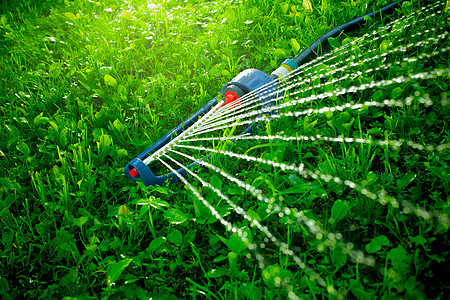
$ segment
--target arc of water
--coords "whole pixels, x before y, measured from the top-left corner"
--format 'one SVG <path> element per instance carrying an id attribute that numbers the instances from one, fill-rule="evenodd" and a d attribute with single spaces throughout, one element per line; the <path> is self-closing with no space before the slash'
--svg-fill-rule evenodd
<path id="1" fill-rule="evenodd" d="M 380 31 L 373 31 L 372 33 L 363 35 L 363 36 L 347 44 L 340 47 L 301 66 L 283 78 L 283 80 L 279 82 L 281 88 L 292 79 L 309 70 L 315 65 L 320 63 L 324 63 L 328 61 L 345 55 L 349 53 L 349 50 L 342 52 L 341 51 L 346 49 L 360 41 L 371 37 Z M 268 97 L 273 95 L 273 89 L 275 86 L 275 82 L 271 82 L 253 91 L 259 93 L 261 98 Z M 436 42 L 440 39 L 445 37 L 448 33 L 446 31 L 444 36 L 438 36 L 437 39 L 433 37 L 428 41 L 422 41 L 417 44 L 409 44 L 408 47 L 425 45 L 432 41 Z M 390 31 L 377 37 L 372 38 L 370 41 L 366 42 L 366 44 L 372 43 L 377 40 L 391 35 L 400 29 Z M 393 21 L 386 26 L 382 27 L 386 31 L 391 28 L 401 20 L 398 19 Z M 241 99 L 242 103 L 241 104 L 252 100 L 250 95 L 244 95 Z M 406 47 L 401 47 L 398 49 L 392 49 L 387 52 L 390 54 L 399 51 L 406 51 Z M 416 22 L 422 22 L 436 15 L 436 13 L 425 16 L 425 17 Z M 439 4 L 432 4 L 429 8 L 425 9 L 424 13 L 436 8 Z M 344 64 L 352 58 L 351 57 L 341 61 L 333 66 Z M 326 58 L 335 53 L 340 53 L 337 57 Z M 407 20 L 413 17 L 414 13 L 404 19 Z M 316 70 L 312 75 L 317 74 L 321 70 Z M 406 24 L 404 28 L 411 26 L 413 24 Z M 430 30 L 425 30 L 421 35 L 426 32 L 430 32 Z M 399 42 L 405 40 L 399 38 Z M 432 31 L 437 31 L 435 27 Z M 363 56 L 360 53 L 358 57 Z M 285 91 L 282 89 L 276 89 L 278 90 Z M 410 37 L 414 37 L 417 35 L 413 35 Z M 254 99 L 251 103 L 255 103 Z M 225 110 L 224 106 L 221 110 Z M 443 26 L 438 28 L 443 29 Z M 368 51 L 375 51 L 373 49 Z M 225 107 L 229 108 L 229 106 Z"/>
<path id="2" fill-rule="evenodd" d="M 348 88 L 336 89 L 331 92 L 326 92 L 316 95 L 301 98 L 297 98 L 288 102 L 275 105 L 258 110 L 231 117 L 227 119 L 213 124 L 208 123 L 209 127 L 198 126 L 196 129 L 189 132 L 185 137 L 190 137 L 223 129 L 220 125 L 235 122 L 247 118 L 251 118 L 262 114 L 271 112 L 272 111 L 307 103 L 316 100 L 321 100 L 333 96 L 344 95 L 348 93 L 354 93 L 372 88 L 386 87 L 394 84 L 405 83 L 413 79 L 432 79 L 446 74 L 450 72 L 450 68 L 443 69 L 436 69 L 429 72 L 423 72 L 415 74 L 410 74 L 406 76 L 402 76 L 387 80 L 373 81 L 357 86 L 353 86 Z M 365 102 L 365 105 L 376 106 L 385 105 L 378 102 Z M 279 117 L 276 115 L 266 115 L 262 118 L 266 120 L 271 118 L 273 119 Z M 301 93 L 299 90 L 290 94 L 294 96 Z M 248 124 L 249 121 L 240 121 L 240 124 Z M 308 110 L 310 114 L 314 112 L 312 110 Z M 349 76 L 344 76 L 346 80 Z M 217 124 L 217 128 L 213 126 Z M 385 106 L 389 105 L 390 101 Z M 280 96 L 278 100 L 282 99 Z"/>
<path id="3" fill-rule="evenodd" d="M 267 103 L 276 102 L 283 99 L 284 93 L 299 85 L 311 83 L 312 79 L 308 78 L 297 82 L 290 86 L 260 97 L 254 97 L 254 93 L 239 101 L 239 104 L 236 104 L 220 108 L 217 112 L 205 125 L 214 124 L 218 125 L 225 120 L 229 122 L 231 116 L 235 120 L 247 116 L 242 114 L 246 111 L 252 111 L 259 108 L 260 106 L 259 102 L 267 97 L 271 97 L 277 94 L 282 95 L 268 101 Z M 384 64 L 377 67 L 367 69 L 365 72 L 366 75 L 375 71 L 386 70 L 390 68 L 394 65 L 399 65 L 403 62 L 413 62 L 419 59 L 431 58 L 435 56 L 443 54 L 450 51 L 450 47 L 445 47 L 439 50 L 436 50 L 431 53 L 422 53 L 414 58 L 405 58 L 401 61 L 397 61 L 392 63 Z M 350 78 L 362 75 L 360 71 L 359 72 L 346 74 L 346 75 L 328 82 L 303 89 L 294 92 L 291 96 L 304 93 L 313 89 L 314 88 L 322 88 Z M 323 74 L 319 74 L 319 78 L 330 76 L 338 72 L 343 71 L 349 67 L 355 67 L 363 65 L 370 61 L 378 59 L 386 54 L 374 56 L 355 63 L 354 62 L 347 64 L 342 67 Z M 389 50 L 386 55 L 397 52 L 406 52 L 411 47 L 424 45 L 423 41 L 421 41 L 416 43 Z M 267 111 L 274 111 L 279 108 L 275 105 L 266 107 Z M 448 35 L 448 31 L 439 36 L 443 39 Z M 257 104 L 251 106 L 247 106 L 255 103 Z M 295 82 L 295 78 L 291 79 Z"/>
<path id="4" fill-rule="evenodd" d="M 310 170 L 302 163 L 299 165 L 276 162 L 271 160 L 245 155 L 239 154 L 229 151 L 215 149 L 202 147 L 179 144 L 178 147 L 197 150 L 219 154 L 233 158 L 237 158 L 249 161 L 250 162 L 256 162 L 272 166 L 276 168 L 279 168 L 284 171 L 285 170 L 293 171 L 297 172 L 306 178 L 321 179 L 327 182 L 333 182 L 350 187 L 352 189 L 356 190 L 367 197 L 373 200 L 377 200 L 380 204 L 384 205 L 389 203 L 393 208 L 399 208 L 399 203 L 397 199 L 389 195 L 383 190 L 376 193 L 370 191 L 366 188 L 350 180 L 343 180 L 336 176 L 324 174 L 317 170 L 314 172 Z M 423 213 L 427 211 L 422 208 L 411 210 L 414 205 L 410 204 L 407 209 L 402 210 L 405 213 L 409 213 L 414 212 L 418 216 L 428 220 L 436 216 L 433 212 Z M 405 199 L 402 203 L 408 203 Z M 448 219 L 447 215 L 444 219 Z"/>
<path id="5" fill-rule="evenodd" d="M 237 205 L 228 197 L 215 187 L 205 181 L 196 174 L 187 168 L 185 166 L 168 155 L 164 155 L 170 160 L 187 171 L 192 176 L 198 180 L 205 187 L 209 188 L 217 194 L 221 198 L 227 202 L 237 213 L 250 222 L 251 226 L 256 226 L 260 231 L 264 233 L 269 240 L 282 250 L 284 254 L 292 257 L 295 262 L 301 269 L 305 270 L 307 274 L 316 280 L 321 285 L 329 290 L 331 294 L 336 295 L 337 293 L 334 287 L 326 284 L 325 280 L 322 279 L 321 276 L 310 267 L 297 255 L 293 251 L 289 249 L 287 244 L 278 240 L 273 233 L 271 233 L 267 226 L 264 226 L 255 219 L 251 218 L 247 212 L 241 207 Z M 262 263 L 260 266 L 261 270 L 265 268 L 263 255 L 255 254 L 261 258 L 257 259 Z M 243 231 L 238 229 L 237 233 L 241 237 L 244 242 L 249 240 L 243 235 Z M 249 250 L 255 251 L 258 245 L 250 243 L 248 246 Z M 290 214 L 290 210 L 287 210 L 287 214 Z M 181 155 L 183 153 L 177 152 Z"/>
<path id="6" fill-rule="evenodd" d="M 274 94 L 283 95 L 287 91 L 297 86 L 311 82 L 309 78 L 295 82 L 295 77 L 292 77 L 294 84 L 276 91 L 272 92 L 267 95 L 259 95 L 255 100 L 254 93 L 246 95 L 240 100 L 239 104 L 232 103 L 227 106 L 219 108 L 213 116 L 205 125 L 213 124 L 220 125 L 221 120 L 231 121 L 231 119 L 225 119 L 231 115 L 234 120 L 248 116 L 242 113 L 259 108 L 261 99 L 273 96 Z M 361 66 L 370 61 L 373 61 L 383 56 L 397 52 L 405 52 L 410 48 L 429 44 L 429 40 L 425 41 L 420 41 L 406 46 L 401 46 L 390 50 L 383 54 L 374 56 L 355 63 L 353 62 L 346 64 L 342 67 L 323 74 L 319 74 L 319 78 L 332 75 L 349 67 Z M 311 90 L 314 88 L 321 88 L 347 79 L 353 76 L 358 76 L 362 74 L 360 71 L 356 73 L 351 73 L 331 81 L 294 92 L 291 96 L 294 96 Z M 450 50 L 450 47 L 445 47 L 439 50 L 436 50 L 431 53 L 422 53 L 414 58 L 404 58 L 403 61 L 408 62 L 413 62 L 419 59 L 429 58 L 446 53 Z M 388 69 L 394 65 L 400 65 L 402 61 L 396 61 L 395 63 L 383 64 L 377 67 L 371 68 L 365 71 L 366 74 L 383 69 Z M 279 108 L 278 106 L 275 105 L 266 107 L 265 106 L 266 112 L 273 111 Z M 444 32 L 443 34 L 439 35 L 435 42 L 445 38 L 448 34 L 448 32 Z M 282 95 L 268 101 L 268 103 L 278 101 L 282 99 Z M 249 107 L 245 107 L 256 102 L 257 104 Z M 254 112 L 249 117 L 256 114 Z M 271 86 L 270 82 L 267 86 Z M 235 112 L 239 110 L 239 114 Z"/>
<path id="7" fill-rule="evenodd" d="M 414 13 L 409 16 L 394 21 L 345 45 L 307 63 L 278 82 L 272 82 L 240 98 L 240 102 L 216 107 L 210 115 L 177 139 L 152 159 L 158 161 L 177 175 L 180 179 L 225 227 L 229 231 L 239 233 L 239 229 L 221 217 L 215 208 L 207 202 L 187 179 L 177 173 L 170 163 L 182 167 L 187 173 L 228 203 L 237 213 L 249 221 L 251 225 L 256 227 L 285 254 L 291 256 L 296 264 L 310 275 L 333 295 L 337 295 L 335 288 L 326 284 L 324 280 L 281 241 L 274 242 L 274 235 L 265 226 L 251 218 L 243 208 L 235 204 L 221 191 L 212 186 L 177 160 L 169 155 L 171 153 L 196 162 L 228 179 L 247 191 L 257 199 L 268 204 L 268 210 L 276 213 L 280 216 L 289 215 L 296 219 L 297 224 L 305 224 L 309 232 L 319 240 L 325 237 L 324 245 L 340 246 L 353 260 L 372 266 L 375 260 L 371 257 L 365 257 L 361 251 L 354 250 L 351 244 L 345 244 L 340 233 L 330 233 L 304 215 L 302 211 L 284 206 L 282 197 L 267 197 L 262 190 L 254 187 L 227 173 L 218 167 L 175 149 L 179 148 L 217 154 L 226 157 L 261 163 L 286 171 L 296 172 L 306 178 L 319 179 L 348 187 L 383 205 L 389 204 L 396 209 L 401 208 L 405 214 L 414 214 L 426 220 L 436 219 L 443 224 L 449 225 L 449 217 L 445 214 L 434 214 L 407 201 L 400 201 L 390 196 L 383 190 L 374 192 L 352 181 L 309 169 L 303 164 L 287 163 L 200 146 L 188 145 L 191 143 L 209 141 L 245 140 L 318 141 L 342 143 L 374 144 L 381 147 L 397 148 L 404 144 L 421 151 L 439 152 L 450 148 L 450 143 L 442 143 L 434 146 L 401 139 L 393 141 L 346 137 L 333 137 L 321 135 L 309 136 L 305 135 L 295 136 L 287 136 L 281 133 L 255 136 L 249 135 L 213 136 L 209 134 L 258 121 L 268 122 L 284 118 L 306 116 L 332 111 L 357 110 L 365 107 L 404 107 L 416 102 L 427 106 L 433 103 L 426 93 L 422 96 L 415 94 L 402 100 L 387 99 L 383 101 L 366 101 L 362 103 L 350 102 L 338 105 L 292 111 L 292 107 L 299 105 L 309 105 L 312 101 L 324 99 L 333 96 L 350 94 L 369 89 L 404 83 L 414 79 L 432 79 L 450 73 L 450 67 L 378 81 L 374 80 L 361 85 L 335 89 L 331 92 L 324 92 L 311 97 L 302 97 L 303 93 L 322 88 L 361 75 L 361 72 L 351 72 L 352 67 L 368 66 L 364 73 L 386 70 L 403 62 L 413 62 L 434 57 L 446 53 L 450 50 L 448 46 L 428 53 L 424 52 L 413 57 L 406 57 L 401 61 L 396 61 L 374 66 L 369 65 L 393 54 L 404 53 L 413 48 L 429 47 L 449 37 L 445 27 L 427 29 L 412 34 L 411 38 L 425 38 L 393 48 L 382 54 L 377 54 L 376 49 L 368 49 L 369 54 L 376 54 L 365 59 L 366 54 L 353 54 L 350 47 L 362 42 L 361 47 L 368 47 L 378 40 L 394 36 L 396 30 L 391 30 L 400 22 L 408 22 L 403 28 L 407 28 L 433 17 L 434 13 L 417 20 L 412 17 L 419 13 Z M 322 78 L 350 71 L 339 79 L 301 89 L 302 85 L 314 83 L 311 78 L 300 78 L 300 74 Z M 249 249 L 255 252 L 259 263 L 264 267 L 264 257 L 258 254 L 256 244 L 249 243 Z M 332 69 L 324 74 L 314 66 L 318 63 L 332 63 L 326 67 Z M 438 7 L 441 3 L 435 3 L 425 8 L 429 11 Z M 300 89 L 288 94 L 289 98 L 285 100 L 285 92 L 291 92 L 294 87 Z M 445 31 L 430 37 L 425 36 L 430 33 L 436 33 Z M 337 58 L 352 54 L 341 61 Z M 397 40 L 398 43 L 407 41 L 403 38 Z M 289 296 L 294 299 L 291 293 L 287 286 Z M 279 89 L 273 90 L 277 84 Z M 371 41 L 365 41 L 372 36 Z"/>
<path id="8" fill-rule="evenodd" d="M 370 139 L 346 137 L 341 136 L 339 137 L 333 137 L 321 135 L 305 135 L 293 136 L 279 135 L 281 134 L 264 136 L 260 135 L 251 135 L 247 134 L 247 135 L 224 137 L 207 137 L 192 139 L 186 139 L 182 142 L 211 141 L 243 140 L 279 140 L 288 142 L 291 141 L 312 141 L 310 142 L 320 141 L 340 143 L 344 142 L 349 143 L 356 142 L 354 143 L 366 144 L 370 145 L 374 144 L 382 147 L 387 146 L 394 150 L 398 149 L 402 144 L 406 144 L 410 147 L 421 151 L 424 150 L 431 152 L 435 151 L 440 152 L 446 150 L 450 150 L 450 143 L 446 143 L 435 145 L 422 144 L 412 141 L 407 141 L 402 139 L 389 141 L 389 140 Z"/>
<path id="9" fill-rule="evenodd" d="M 342 51 L 351 46 L 356 44 L 361 41 L 369 39 L 374 40 L 378 39 L 375 35 L 380 35 L 382 33 L 381 37 L 385 37 L 391 34 L 393 26 L 401 22 L 406 21 L 411 19 L 415 16 L 420 13 L 426 14 L 424 18 L 420 19 L 416 22 L 413 23 L 422 22 L 432 17 L 436 16 L 436 14 L 441 12 L 440 10 L 436 13 L 428 14 L 431 11 L 441 7 L 441 3 L 436 2 L 427 6 L 423 7 L 420 12 L 416 10 L 407 16 L 402 16 L 390 22 L 386 25 L 382 26 L 371 32 L 367 33 L 345 45 L 342 46 L 332 51 L 326 53 L 300 66 L 296 71 L 300 72 L 303 70 L 308 70 L 317 64 L 321 62 L 327 62 L 322 60 L 334 54 L 334 53 Z M 407 23 L 404 27 L 409 27 L 413 25 L 411 23 Z M 290 76 L 295 76 L 295 74 L 291 74 Z M 375 36 L 374 38 L 371 37 Z"/>
<path id="10" fill-rule="evenodd" d="M 198 160 L 191 156 L 173 149 L 170 151 L 194 161 L 196 161 L 203 166 L 217 173 L 235 183 L 240 187 L 244 189 L 254 196 L 258 201 L 262 201 L 269 204 L 268 210 L 273 210 L 280 217 L 293 214 L 296 219 L 298 224 L 305 224 L 310 231 L 315 237 L 315 238 L 321 240 L 324 236 L 325 238 L 324 244 L 329 247 L 334 247 L 338 246 L 356 262 L 370 266 L 374 266 L 374 258 L 369 256 L 364 256 L 361 251 L 354 250 L 352 244 L 348 244 L 343 241 L 342 234 L 329 232 L 321 227 L 313 220 L 307 218 L 303 212 L 297 208 L 289 208 L 283 205 L 283 200 L 280 195 L 278 202 L 274 197 L 269 198 L 264 195 L 263 191 L 248 184 L 242 181 L 221 169 L 207 162 Z M 272 204 L 276 201 L 275 205 Z"/>
<path id="11" fill-rule="evenodd" d="M 368 101 L 358 104 L 354 104 L 350 102 L 342 105 L 338 105 L 330 107 L 325 107 L 314 109 L 307 109 L 295 112 L 279 112 L 273 115 L 261 115 L 255 113 L 251 116 L 258 115 L 255 119 L 248 120 L 246 121 L 236 117 L 230 118 L 229 122 L 225 121 L 218 123 L 217 126 L 205 126 L 200 128 L 196 131 L 194 131 L 182 141 L 184 142 L 192 140 L 187 138 L 234 127 L 238 125 L 247 125 L 256 122 L 262 121 L 267 123 L 284 117 L 294 117 L 307 116 L 315 114 L 322 114 L 326 112 L 344 111 L 345 109 L 356 110 L 361 109 L 364 107 L 403 107 L 412 105 L 414 100 L 419 103 L 429 106 L 433 103 L 428 94 L 421 97 L 410 96 L 402 100 L 387 99 L 382 102 L 374 101 Z M 415 147 L 416 144 L 412 141 L 407 142 Z M 437 146 L 442 150 L 446 148 L 445 143 L 444 146 Z M 420 144 L 417 144 L 417 148 L 421 150 Z M 434 150 L 434 147 L 430 146 L 430 151 Z M 245 119 L 250 117 L 244 117 Z"/>
<path id="12" fill-rule="evenodd" d="M 159 157 L 155 158 L 158 160 L 178 176 L 179 178 L 196 196 L 211 212 L 228 231 L 233 233 L 237 233 L 244 243 L 249 245 L 248 248 L 257 254 L 256 255 L 262 269 L 264 269 L 264 257 L 256 253 L 257 247 L 255 244 L 249 243 L 248 239 L 243 231 L 221 217 L 215 208 L 209 204 L 191 184 L 173 168 Z M 282 247 L 282 251 L 289 255 L 293 256 L 294 261 L 321 285 L 327 288 L 330 293 L 336 295 L 337 291 L 333 287 L 326 284 L 325 280 L 322 279 L 319 274 L 306 265 L 301 259 L 301 258 L 294 254 L 292 250 L 288 250 L 286 243 L 280 243 L 278 246 Z M 261 226 L 256 220 L 252 220 L 251 223 L 262 228 L 264 233 L 275 243 L 279 241 L 268 231 L 267 227 Z M 295 294 L 288 293 L 292 299 L 298 299 Z M 180 164 L 186 171 L 192 172 Z M 165 154 L 160 155 L 164 156 L 174 160 Z"/>

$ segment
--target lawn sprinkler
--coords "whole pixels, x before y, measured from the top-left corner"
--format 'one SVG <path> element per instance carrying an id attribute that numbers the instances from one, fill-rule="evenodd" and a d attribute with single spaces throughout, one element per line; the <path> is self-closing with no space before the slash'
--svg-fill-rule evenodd
<path id="1" fill-rule="evenodd" d="M 141 179 L 146 186 L 162 185 L 165 183 L 172 183 L 180 180 L 177 175 L 173 172 L 164 175 L 156 176 L 149 167 L 155 160 L 159 156 L 169 147 L 181 139 L 195 124 L 199 125 L 210 117 L 210 114 L 217 111 L 221 108 L 226 108 L 239 107 L 241 98 L 245 96 L 258 99 L 261 106 L 270 106 L 275 105 L 276 92 L 278 89 L 277 79 L 281 76 L 286 75 L 298 66 L 293 59 L 288 59 L 277 69 L 270 76 L 260 70 L 254 69 L 247 69 L 243 71 L 224 86 L 220 92 L 224 99 L 219 101 L 217 96 L 215 97 L 199 110 L 188 118 L 181 124 L 167 134 L 132 160 L 125 166 L 124 170 L 127 177 L 135 181 Z M 239 134 L 255 134 L 259 122 L 255 121 Z M 177 171 L 181 176 L 186 176 L 186 171 L 182 168 Z M 186 167 L 191 169 L 199 163 L 195 162 Z"/>
<path id="2" fill-rule="evenodd" d="M 270 76 L 262 71 L 255 69 L 246 69 L 239 74 L 224 86 L 219 93 L 224 97 L 219 101 L 217 96 L 179 125 L 124 166 L 124 172 L 129 179 L 136 181 L 141 179 L 146 186 L 162 185 L 179 181 L 179 177 L 173 172 L 163 175 L 157 175 L 150 169 L 151 165 L 175 145 L 181 141 L 193 131 L 210 119 L 212 115 L 225 109 L 235 109 L 241 107 L 241 99 L 257 99 L 261 108 L 266 108 L 267 113 L 276 114 L 275 110 L 269 107 L 277 104 L 278 94 L 278 83 L 318 53 L 319 47 L 327 43 L 329 38 L 338 36 L 343 31 L 353 30 L 370 18 L 376 18 L 383 14 L 391 13 L 393 9 L 405 0 L 400 0 L 378 10 L 355 19 L 333 29 L 319 38 L 306 49 L 293 59 L 286 59 Z M 256 133 L 259 115 L 240 135 Z M 188 174 L 184 167 L 175 172 L 184 177 Z M 192 169 L 197 166 L 199 162 L 193 162 L 185 168 Z"/>

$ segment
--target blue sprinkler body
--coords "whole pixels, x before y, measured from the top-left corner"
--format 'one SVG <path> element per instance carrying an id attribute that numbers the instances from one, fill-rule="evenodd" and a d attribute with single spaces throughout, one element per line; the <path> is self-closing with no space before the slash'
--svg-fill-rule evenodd
<path id="1" fill-rule="evenodd" d="M 179 181 L 179 177 L 173 172 L 159 176 L 154 174 L 151 170 L 143 161 L 156 151 L 162 148 L 178 135 L 190 127 L 213 107 L 219 102 L 215 96 L 211 101 L 163 137 L 132 160 L 124 167 L 124 171 L 127 177 L 132 180 L 137 181 L 141 179 L 146 186 L 161 186 Z M 228 90 L 238 90 L 242 91 L 240 96 L 249 93 L 254 93 L 255 98 L 260 99 L 261 104 L 268 103 L 265 105 L 274 105 L 276 101 L 270 101 L 276 98 L 276 93 L 267 96 L 268 93 L 278 90 L 278 84 L 271 84 L 270 91 L 259 92 L 257 89 L 273 81 L 273 78 L 260 70 L 252 69 L 247 69 L 242 72 L 225 85 L 220 92 L 224 96 Z M 258 122 L 254 122 L 244 130 L 240 135 L 248 133 L 255 134 Z M 185 169 L 181 168 L 177 172 L 184 177 L 188 174 Z M 195 162 L 186 167 L 192 169 L 199 163 Z"/>

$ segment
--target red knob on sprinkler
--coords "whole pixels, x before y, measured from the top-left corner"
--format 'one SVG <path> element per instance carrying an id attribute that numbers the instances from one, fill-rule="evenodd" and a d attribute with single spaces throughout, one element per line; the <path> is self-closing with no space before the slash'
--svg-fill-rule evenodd
<path id="1" fill-rule="evenodd" d="M 234 101 L 240 97 L 235 93 L 232 91 L 226 91 L 225 93 L 225 97 L 226 103 L 224 104 L 228 104 Z"/>
<path id="2" fill-rule="evenodd" d="M 235 101 L 241 97 L 245 94 L 240 88 L 234 85 L 230 85 L 226 88 L 224 96 L 226 101 L 227 102 L 223 105 L 226 105 Z M 240 101 L 236 104 L 240 105 Z"/>
<path id="3" fill-rule="evenodd" d="M 135 177 L 139 174 L 138 173 L 136 169 L 131 169 L 129 172 L 130 176 L 134 178 Z"/>

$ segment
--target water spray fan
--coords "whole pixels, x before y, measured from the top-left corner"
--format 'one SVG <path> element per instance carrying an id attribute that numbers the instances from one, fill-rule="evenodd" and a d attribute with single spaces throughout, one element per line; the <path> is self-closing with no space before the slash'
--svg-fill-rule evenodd
<path id="1" fill-rule="evenodd" d="M 141 179 L 146 186 L 162 185 L 180 181 L 179 174 L 184 178 L 187 174 L 186 169 L 181 168 L 175 172 L 171 172 L 164 175 L 157 175 L 149 168 L 154 162 L 172 148 L 174 144 L 179 143 L 188 134 L 208 120 L 212 114 L 220 110 L 231 110 L 240 107 L 240 99 L 244 97 L 258 99 L 259 105 L 264 108 L 276 105 L 277 100 L 278 81 L 291 73 L 317 53 L 319 47 L 327 43 L 328 38 L 338 36 L 341 32 L 355 29 L 360 24 L 364 23 L 368 17 L 373 18 L 392 12 L 394 8 L 405 0 L 400 0 L 378 10 L 355 19 L 333 29 L 318 39 L 305 50 L 293 59 L 287 59 L 275 70 L 269 75 L 257 69 L 246 69 L 236 76 L 221 89 L 220 94 L 224 97 L 215 97 L 199 110 L 128 163 L 124 168 L 124 172 L 129 179 L 136 181 Z M 257 129 L 258 123 L 257 118 L 239 135 L 254 134 Z M 193 170 L 199 162 L 194 162 L 185 167 Z M 277 112 L 268 110 L 273 114 Z"/>
<path id="2" fill-rule="evenodd" d="M 161 176 L 155 175 L 149 167 L 162 153 L 171 147 L 171 144 L 176 143 L 187 133 L 191 130 L 200 125 L 209 118 L 210 114 L 221 108 L 230 109 L 239 104 L 239 98 L 250 93 L 253 93 L 252 97 L 261 98 L 261 104 L 270 104 L 273 97 L 262 97 L 257 93 L 258 89 L 273 81 L 274 78 L 259 70 L 253 69 L 247 69 L 241 73 L 223 87 L 220 93 L 225 97 L 218 102 L 218 97 L 214 97 L 211 101 L 162 138 L 131 161 L 125 167 L 125 173 L 128 178 L 137 181 L 141 179 L 146 186 L 162 185 L 167 181 L 171 183 L 179 180 L 178 176 L 173 172 Z M 251 134 L 257 131 L 257 122 L 255 121 L 244 130 L 241 134 Z M 183 176 L 186 176 L 186 171 L 182 168 L 176 171 Z M 198 164 L 194 162 L 187 167 L 192 168 Z M 277 90 L 276 83 L 271 89 Z"/>

